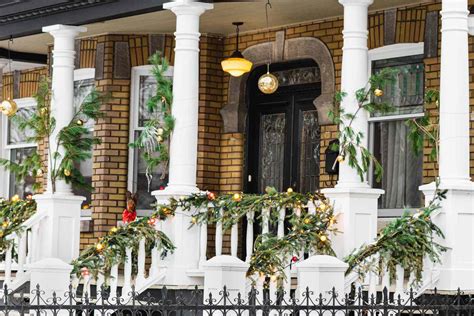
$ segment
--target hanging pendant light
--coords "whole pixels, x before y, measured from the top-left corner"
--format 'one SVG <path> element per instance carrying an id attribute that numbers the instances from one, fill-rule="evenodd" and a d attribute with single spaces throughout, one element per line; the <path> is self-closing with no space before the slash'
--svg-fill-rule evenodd
<path id="1" fill-rule="evenodd" d="M 252 69 L 253 64 L 249 60 L 245 59 L 241 52 L 239 50 L 239 28 L 244 22 L 234 22 L 233 25 L 235 25 L 237 30 L 236 43 L 236 49 L 229 58 L 225 59 L 221 63 L 223 71 L 228 73 L 234 77 L 239 77 L 248 72 Z"/>
<path id="2" fill-rule="evenodd" d="M 0 111 L 5 115 L 8 117 L 13 117 L 16 113 L 18 108 L 16 102 L 8 98 L 0 103 Z M 13 42 L 13 38 L 11 37 L 8 43 L 8 50 L 9 70 L 11 74 L 11 66 L 12 62 L 11 57 L 11 53 L 10 43 Z"/>
<path id="3" fill-rule="evenodd" d="M 279 84 L 278 80 L 276 76 L 270 73 L 270 66 L 272 59 L 272 53 L 270 49 L 269 63 L 268 61 L 267 66 L 267 72 L 259 78 L 258 83 L 258 87 L 261 92 L 265 94 L 273 94 L 278 88 Z M 270 1 L 271 0 L 267 0 L 266 6 L 265 9 L 266 17 L 267 31 L 269 28 L 268 8 L 272 8 Z M 268 40 L 270 43 L 270 38 L 269 31 L 268 32 Z"/>
<path id="4" fill-rule="evenodd" d="M 278 89 L 279 83 L 279 82 L 276 76 L 270 73 L 270 64 L 267 64 L 267 73 L 261 76 L 258 81 L 258 87 L 261 92 L 265 94 L 273 94 Z"/>

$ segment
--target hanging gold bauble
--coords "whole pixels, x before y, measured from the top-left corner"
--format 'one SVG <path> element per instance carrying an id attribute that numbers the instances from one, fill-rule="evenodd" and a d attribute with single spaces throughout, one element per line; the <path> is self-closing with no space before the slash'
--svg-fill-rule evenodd
<path id="1" fill-rule="evenodd" d="M 278 79 L 274 75 L 269 72 L 267 72 L 267 73 L 261 76 L 258 81 L 258 87 L 261 92 L 265 94 L 273 94 L 278 88 L 279 84 Z"/>
<path id="2" fill-rule="evenodd" d="M 64 169 L 64 175 L 67 177 L 71 176 L 71 171 L 68 169 Z"/>
<path id="3" fill-rule="evenodd" d="M 8 99 L 6 100 L 4 100 L 0 105 L 0 109 L 5 116 L 12 117 L 17 111 L 17 105 L 15 101 Z"/>

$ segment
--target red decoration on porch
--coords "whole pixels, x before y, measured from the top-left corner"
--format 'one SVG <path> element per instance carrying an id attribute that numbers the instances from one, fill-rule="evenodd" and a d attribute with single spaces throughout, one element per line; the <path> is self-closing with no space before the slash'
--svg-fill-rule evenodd
<path id="1" fill-rule="evenodd" d="M 160 190 L 165 190 L 165 187 L 164 186 L 160 186 L 159 189 Z"/>
<path id="2" fill-rule="evenodd" d="M 136 208 L 138 197 L 137 193 L 133 194 L 131 192 L 127 191 L 126 195 L 127 199 L 127 208 L 123 211 L 122 216 L 122 221 L 125 223 L 129 223 L 135 221 L 135 220 L 137 216 L 136 212 Z"/>
<path id="3" fill-rule="evenodd" d="M 293 256 L 291 260 L 292 260 L 292 262 L 296 263 L 299 259 L 297 256 Z"/>
<path id="4" fill-rule="evenodd" d="M 207 196 L 208 200 L 211 200 L 212 201 L 216 199 L 216 194 L 213 192 L 207 192 Z"/>

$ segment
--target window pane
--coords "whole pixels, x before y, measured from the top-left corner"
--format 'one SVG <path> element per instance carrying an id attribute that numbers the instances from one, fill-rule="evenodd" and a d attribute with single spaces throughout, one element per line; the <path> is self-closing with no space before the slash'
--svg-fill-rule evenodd
<path id="1" fill-rule="evenodd" d="M 74 106 L 76 110 L 80 107 L 86 98 L 95 88 L 95 81 L 92 77 L 91 79 L 79 80 L 74 81 Z M 94 121 L 87 121 L 85 125 L 87 127 L 91 129 L 92 129 L 94 125 Z M 85 120 L 85 117 L 81 119 Z"/>
<path id="2" fill-rule="evenodd" d="M 33 185 L 35 181 L 34 177 L 30 176 L 26 177 L 23 181 L 18 181 L 13 174 L 10 174 L 10 180 L 9 193 L 10 197 L 16 194 L 23 198 L 27 195 L 33 192 Z M 36 152 L 36 147 L 29 147 L 27 148 L 12 149 L 10 152 L 10 160 L 16 163 L 21 164 L 24 159 L 29 156 Z"/>
<path id="3" fill-rule="evenodd" d="M 28 142 L 28 138 L 33 136 L 33 132 L 31 130 L 21 131 L 19 129 L 15 119 L 9 119 L 8 122 L 8 145 L 27 143 Z M 30 117 L 34 111 L 34 107 L 23 107 L 17 112 L 16 116 L 20 117 L 24 119 Z"/>
<path id="4" fill-rule="evenodd" d="M 151 205 L 157 201 L 150 193 L 166 186 L 168 182 L 165 165 L 161 165 L 152 172 L 150 178 L 147 178 L 146 171 L 146 164 L 142 156 L 143 151 L 135 148 L 134 161 L 134 166 L 133 191 L 137 193 L 139 197 L 138 202 L 137 209 L 148 210 L 152 208 Z M 136 137 L 139 135 L 136 133 Z"/>
<path id="5" fill-rule="evenodd" d="M 317 110 L 312 111 L 305 111 L 300 113 L 300 121 L 302 125 L 300 140 L 300 146 L 299 179 L 300 183 L 299 185 L 300 191 L 304 193 L 316 191 L 319 187 L 319 177 L 320 169 L 319 171 L 320 151 L 320 128 L 318 122 Z"/>
<path id="6" fill-rule="evenodd" d="M 138 104 L 139 112 L 139 119 L 138 126 L 141 127 L 145 126 L 146 121 L 154 117 L 148 110 L 147 103 L 153 96 L 156 91 L 157 87 L 156 81 L 153 76 L 140 76 L 139 89 L 139 106 Z"/>
<path id="7" fill-rule="evenodd" d="M 374 72 L 376 73 L 385 68 L 389 68 L 397 70 L 398 72 L 394 82 L 390 83 L 383 87 L 384 94 L 381 98 L 382 101 L 392 104 L 395 108 L 395 112 L 389 113 L 388 115 L 423 113 L 424 95 L 424 64 L 422 59 L 418 61 L 412 57 L 408 58 L 379 61 L 374 63 Z"/>
<path id="8" fill-rule="evenodd" d="M 408 129 L 404 121 L 387 121 L 383 122 L 375 123 L 375 133 L 374 137 L 375 143 L 374 150 L 377 158 L 383 166 L 384 172 L 381 183 L 374 182 L 378 187 L 384 189 L 385 193 L 379 201 L 379 207 L 383 209 L 398 209 L 408 207 L 418 207 L 422 206 L 422 196 L 418 188 L 422 183 L 422 169 L 423 159 L 422 155 L 416 155 L 413 151 L 411 145 L 407 139 Z"/>
<path id="9" fill-rule="evenodd" d="M 266 187 L 274 187 L 279 192 L 283 191 L 283 180 L 285 143 L 286 121 L 286 117 L 285 113 L 276 113 L 274 114 L 265 114 L 261 116 L 260 129 L 260 163 L 259 168 L 260 172 L 259 187 L 259 192 L 265 192 Z"/>

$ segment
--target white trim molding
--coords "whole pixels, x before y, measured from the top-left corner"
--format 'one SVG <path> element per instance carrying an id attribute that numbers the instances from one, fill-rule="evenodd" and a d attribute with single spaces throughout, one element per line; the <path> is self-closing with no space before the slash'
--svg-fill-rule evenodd
<path id="1" fill-rule="evenodd" d="M 368 71 L 369 77 L 371 76 L 372 66 L 372 62 L 378 60 L 397 58 L 424 54 L 424 41 L 419 43 L 402 43 L 384 46 L 369 50 L 368 55 Z"/>
<path id="2" fill-rule="evenodd" d="M 91 79 L 95 79 L 95 68 L 82 68 L 78 69 L 75 69 L 74 72 L 74 81 L 84 80 Z"/>

